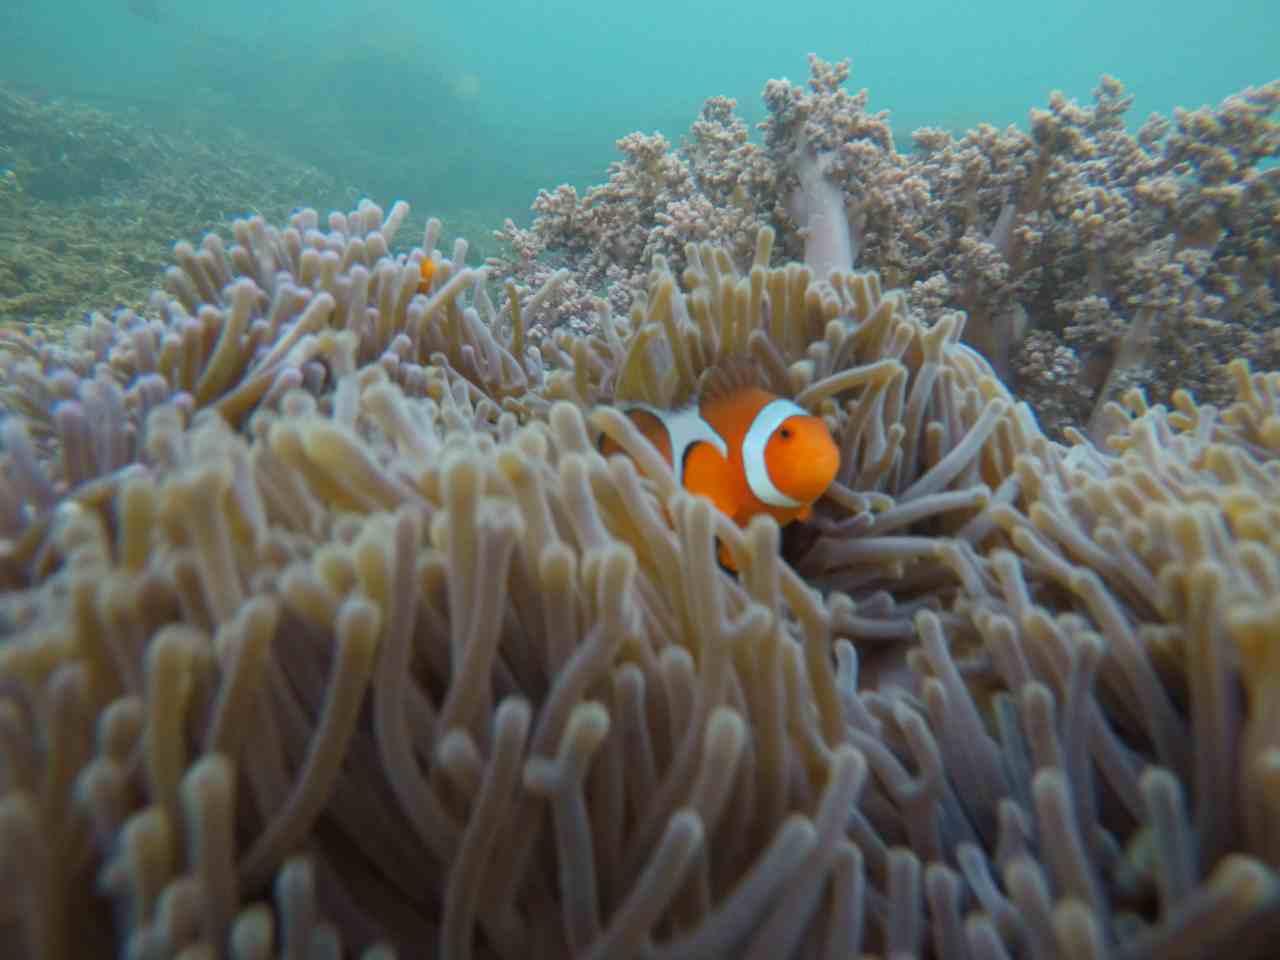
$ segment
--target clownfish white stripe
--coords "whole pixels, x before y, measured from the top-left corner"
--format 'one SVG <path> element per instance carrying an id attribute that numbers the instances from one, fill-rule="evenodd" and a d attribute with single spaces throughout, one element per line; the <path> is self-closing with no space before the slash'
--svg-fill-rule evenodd
<path id="1" fill-rule="evenodd" d="M 634 403 L 627 406 L 625 411 L 640 410 L 651 414 L 666 427 L 671 447 L 671 467 L 677 485 L 683 486 L 684 463 L 689 450 L 699 442 L 709 443 L 724 457 L 728 458 L 728 447 L 724 439 L 702 416 L 697 406 L 689 406 L 676 411 L 664 411 L 647 404 Z"/>
<path id="2" fill-rule="evenodd" d="M 793 402 L 750 384 L 711 383 L 695 401 L 677 410 L 662 410 L 644 403 L 627 403 L 619 406 L 646 440 L 661 452 L 679 486 L 689 493 L 704 497 L 740 527 L 746 527 L 754 516 L 768 514 L 780 525 L 808 519 L 818 498 L 829 488 L 839 469 L 840 454 L 826 422 Z M 626 451 L 606 434 L 598 439 L 598 452 L 607 457 Z M 730 570 L 738 569 L 723 540 L 717 553 L 721 564 Z"/>
<path id="3" fill-rule="evenodd" d="M 747 481 L 753 494 L 762 502 L 776 507 L 797 508 L 804 506 L 803 502 L 789 497 L 777 488 L 769 474 L 765 455 L 766 445 L 771 437 L 784 421 L 793 416 L 807 416 L 808 412 L 792 401 L 780 398 L 767 403 L 755 417 L 742 442 L 742 458 Z"/>

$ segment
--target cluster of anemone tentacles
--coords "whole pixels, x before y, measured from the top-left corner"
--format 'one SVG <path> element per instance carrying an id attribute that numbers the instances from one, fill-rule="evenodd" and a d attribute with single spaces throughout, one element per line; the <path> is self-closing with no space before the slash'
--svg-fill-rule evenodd
<path id="1" fill-rule="evenodd" d="M 928 328 L 871 274 L 838 274 L 818 285 L 800 265 L 770 268 L 767 230 L 746 273 L 716 248 L 691 246 L 681 278 L 656 261 L 646 292 L 624 318 L 601 306 L 596 331 L 532 340 L 527 321 L 547 300 L 508 284 L 500 306 L 461 242 L 444 258 L 434 220 L 421 247 L 395 256 L 389 244 L 407 209 L 364 206 L 348 215 L 298 214 L 287 228 L 237 221 L 234 244 L 183 245 L 147 313 L 98 317 L 57 340 L 8 334 L 0 342 L 0 823 L 0 953 L 14 957 L 730 957 L 1133 958 L 1261 955 L 1280 922 L 1280 380 L 1237 366 L 1238 400 L 1221 411 L 1179 395 L 1172 411 L 1130 400 L 1111 450 L 1052 443 L 961 337 L 954 316 Z M 768 518 L 741 529 L 683 491 L 613 402 L 679 403 L 729 363 L 827 419 L 842 451 L 841 472 L 810 523 L 784 536 Z M 601 432 L 630 453 L 606 460 L 596 452 Z M 716 564 L 717 537 L 734 553 L 736 578 Z"/>

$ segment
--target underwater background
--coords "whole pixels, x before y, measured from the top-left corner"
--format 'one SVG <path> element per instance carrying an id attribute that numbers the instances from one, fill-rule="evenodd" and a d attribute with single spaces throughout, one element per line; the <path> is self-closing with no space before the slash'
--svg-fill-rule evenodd
<path id="1" fill-rule="evenodd" d="M 869 88 L 871 111 L 888 109 L 899 149 L 909 149 L 909 132 L 925 124 L 960 131 L 981 122 L 1026 125 L 1028 110 L 1055 89 L 1085 101 L 1103 73 L 1116 75 L 1136 97 L 1130 119 L 1138 124 L 1151 112 L 1216 103 L 1233 91 L 1272 79 L 1280 62 L 1280 19 L 1266 0 L 1224 3 L 1083 0 L 1044 5 L 1015 2 L 810 3 L 782 5 L 755 0 L 618 4 L 572 0 L 502 0 L 476 5 L 387 0 L 228 0 L 210 5 L 161 0 L 102 0 L 76 3 L 11 0 L 0 9 L 0 81 L 20 91 L 81 102 L 141 124 L 215 140 L 229 129 L 256 140 L 268 155 L 316 167 L 339 183 L 386 202 L 400 197 L 449 221 L 498 226 L 506 215 L 523 222 L 536 190 L 567 182 L 580 188 L 603 180 L 617 139 L 634 130 L 661 131 L 675 143 L 709 96 L 733 96 L 749 123 L 762 119 L 761 88 L 770 77 L 803 78 L 808 51 L 832 61 L 852 57 L 851 89 Z M 266 184 L 274 175 L 265 156 L 252 173 Z M 326 198 L 298 197 L 321 206 Z"/>
<path id="2" fill-rule="evenodd" d="M 1280 46 L 1274 3 L 1192 4 L 465 4 L 8 0 L 0 10 L 0 958 L 167 957 L 535 960 L 887 958 L 894 960 L 1271 960 L 1280 939 Z"/>

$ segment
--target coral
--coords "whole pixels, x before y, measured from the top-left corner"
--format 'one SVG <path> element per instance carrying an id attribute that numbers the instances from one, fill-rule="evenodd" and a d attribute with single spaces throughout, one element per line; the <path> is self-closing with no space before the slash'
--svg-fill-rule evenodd
<path id="1" fill-rule="evenodd" d="M 633 295 L 642 290 L 654 256 L 663 256 L 677 273 L 683 268 L 685 245 L 713 238 L 740 260 L 751 257 L 758 225 L 773 217 L 773 174 L 761 147 L 748 141 L 747 126 L 732 113 L 737 103 L 721 96 L 707 101 L 683 151 L 676 155 L 663 135 L 634 133 L 616 141 L 624 159 L 611 165 L 608 183 L 591 188 L 582 198 L 571 185 L 540 191 L 531 208 L 536 212 L 532 228 L 522 229 L 510 221 L 494 236 L 510 246 L 513 256 L 494 258 L 495 266 L 535 283 L 545 276 L 547 256 L 572 268 L 571 284 L 584 292 L 582 299 L 561 301 L 560 317 L 579 318 L 595 314 L 587 298 L 607 295 L 614 308 L 625 312 Z"/>
<path id="2" fill-rule="evenodd" d="M 875 269 L 889 287 L 906 289 L 929 323 L 960 309 L 967 314 L 964 336 L 1018 392 L 1033 400 L 1044 425 L 1058 437 L 1067 425 L 1089 425 L 1101 441 L 1105 404 L 1136 384 L 1164 403 L 1178 387 L 1219 403 L 1231 397 L 1225 363 L 1243 356 L 1262 369 L 1280 362 L 1275 336 L 1280 268 L 1276 225 L 1280 210 L 1280 122 L 1280 80 L 1230 96 L 1217 109 L 1177 110 L 1172 121 L 1154 115 L 1134 134 L 1124 124 L 1131 98 L 1113 77 L 1102 77 L 1091 104 L 1082 106 L 1055 92 L 1045 108 L 1030 111 L 1028 131 L 984 125 L 960 134 L 926 127 L 912 134 L 910 153 L 898 153 L 885 112 L 871 113 L 867 91 L 847 93 L 848 63 L 831 64 L 811 55 L 808 86 L 773 79 L 764 87 L 763 145 L 753 144 L 726 98 L 710 99 L 680 148 L 637 133 L 618 142 L 628 157 L 612 167 L 609 181 L 579 197 L 571 187 L 540 194 L 529 229 L 510 228 L 501 235 L 519 254 L 531 250 L 554 255 L 574 283 L 599 296 L 612 278 L 615 309 L 624 308 L 659 252 L 676 265 L 682 243 L 711 240 L 743 259 L 755 221 L 773 226 L 779 261 L 803 258 L 823 280 L 828 267 Z M 589 302 L 565 303 L 569 316 L 590 316 Z M 518 256 L 502 262 L 518 272 L 529 268 Z M 1065 363 L 1079 372 L 1069 381 L 1061 377 Z"/>
<path id="3" fill-rule="evenodd" d="M 347 195 L 333 179 L 308 166 L 287 159 L 239 131 L 215 127 L 206 120 L 202 128 L 175 130 L 133 115 L 115 116 L 71 101 L 35 99 L 0 85 L 0 325 L 65 326 L 95 309 L 142 308 L 170 257 L 173 238 L 218 230 L 228 240 L 227 221 L 236 210 L 253 209 L 273 221 L 287 216 L 301 195 L 329 204 L 345 203 Z"/>
<path id="4" fill-rule="evenodd" d="M 254 218 L 233 224 L 234 243 L 179 244 L 153 319 L 100 317 L 62 339 L 5 339 L 0 511 L 0 943 L 6 956 L 526 956 L 1261 957 L 1280 922 L 1280 705 L 1274 637 L 1280 628 L 1280 378 L 1234 364 L 1235 401 L 1221 410 L 1178 392 L 1169 410 L 1132 392 L 1108 407 L 1110 446 L 1050 441 L 946 311 L 929 324 L 875 274 L 772 265 L 774 233 L 760 230 L 748 260 L 707 242 L 684 247 L 679 276 L 660 252 L 625 317 L 598 300 L 592 333 L 556 329 L 534 343 L 528 325 L 564 279 L 495 304 L 461 242 L 444 258 L 436 220 L 407 255 L 389 251 L 407 209 L 364 206 L 326 221 L 305 210 L 280 229 Z M 679 402 L 726 368 L 746 365 L 768 386 L 827 418 L 842 449 L 842 471 L 811 523 L 786 536 L 766 517 L 743 530 L 682 490 L 614 401 Z M 733 551 L 739 578 L 716 566 L 716 537 Z M 601 432 L 629 452 L 606 460 L 595 451 Z"/>

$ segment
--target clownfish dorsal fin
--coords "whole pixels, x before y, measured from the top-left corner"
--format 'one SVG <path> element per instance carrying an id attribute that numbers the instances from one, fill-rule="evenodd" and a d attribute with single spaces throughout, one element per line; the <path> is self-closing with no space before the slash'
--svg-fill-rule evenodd
<path id="1" fill-rule="evenodd" d="M 697 394 L 700 403 L 704 406 L 726 398 L 745 389 L 762 388 L 762 379 L 753 362 L 749 358 L 735 357 L 722 360 L 704 370 L 699 379 Z"/>

